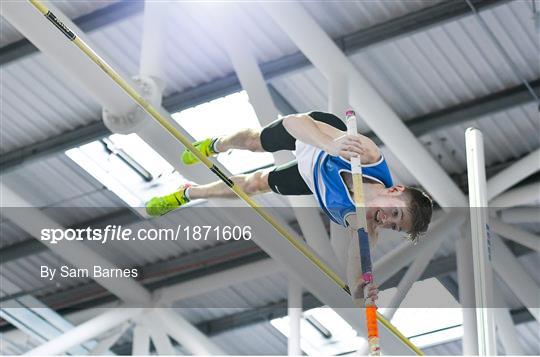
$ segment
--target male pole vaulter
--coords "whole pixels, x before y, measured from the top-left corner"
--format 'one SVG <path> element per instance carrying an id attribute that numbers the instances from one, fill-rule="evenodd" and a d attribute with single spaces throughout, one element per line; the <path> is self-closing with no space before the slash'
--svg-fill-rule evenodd
<path id="1" fill-rule="evenodd" d="M 246 128 L 232 134 L 196 142 L 194 146 L 208 158 L 233 149 L 248 150 L 254 152 L 274 152 L 282 150 L 295 151 L 296 159 L 286 164 L 273 168 L 235 176 L 231 178 L 242 190 L 251 195 L 272 191 L 282 195 L 315 195 L 320 207 L 332 221 L 346 227 L 352 227 L 356 209 L 352 195 L 353 187 L 350 158 L 359 154 L 362 165 L 363 189 L 368 232 L 371 246 L 375 246 L 380 228 L 406 232 L 409 240 L 416 242 L 419 236 L 427 230 L 432 214 L 432 202 L 428 195 L 417 188 L 394 185 L 388 166 L 377 145 L 369 138 L 360 134 L 347 136 L 347 128 L 343 121 L 333 114 L 314 111 L 309 113 L 288 115 L 273 122 L 262 129 Z M 169 195 L 151 198 L 146 207 L 149 216 L 162 215 L 181 206 L 194 199 L 223 198 L 237 197 L 221 180 L 204 185 L 186 184 Z M 198 160 L 190 151 L 185 150 L 182 155 L 182 162 L 187 165 L 195 164 Z"/>

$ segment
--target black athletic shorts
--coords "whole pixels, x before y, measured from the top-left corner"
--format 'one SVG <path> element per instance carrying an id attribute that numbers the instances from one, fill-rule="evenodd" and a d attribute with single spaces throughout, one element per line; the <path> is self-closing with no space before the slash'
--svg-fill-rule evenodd
<path id="1" fill-rule="evenodd" d="M 296 159 L 286 164 L 276 167 L 269 175 L 268 179 L 270 188 L 276 193 L 284 195 L 308 195 L 313 193 L 300 175 Z M 274 152 L 282 150 L 294 151 L 296 139 L 283 127 L 282 119 L 278 119 L 262 129 L 260 138 L 262 147 L 266 152 Z M 347 130 L 345 123 L 335 115 L 328 113 L 314 111 L 307 114 L 313 119 L 317 121 L 323 122 L 343 131 Z"/>

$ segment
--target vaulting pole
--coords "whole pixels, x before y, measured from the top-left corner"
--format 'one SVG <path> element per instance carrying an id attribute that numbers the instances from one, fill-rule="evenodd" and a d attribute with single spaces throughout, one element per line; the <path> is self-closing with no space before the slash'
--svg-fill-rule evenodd
<path id="1" fill-rule="evenodd" d="M 479 352 L 480 356 L 496 355 L 495 322 L 493 312 L 493 277 L 491 261 L 491 241 L 488 230 L 487 219 L 487 189 L 485 171 L 483 141 L 482 133 L 477 128 L 468 128 L 465 135 L 466 139 L 467 163 L 472 240 L 476 304 Z"/>
<path id="2" fill-rule="evenodd" d="M 324 273 L 330 279 L 343 290 L 350 294 L 349 288 L 339 276 L 323 262 L 307 247 L 297 240 L 281 225 L 252 199 L 228 177 L 223 173 L 221 169 L 197 150 L 186 137 L 179 132 L 160 112 L 145 99 L 132 87 L 109 65 L 82 40 L 66 26 L 38 0 L 27 0 L 41 13 L 60 31 L 76 46 L 83 52 L 111 78 L 115 82 L 140 106 L 155 120 L 162 126 L 175 138 L 179 141 L 189 150 L 209 169 L 220 179 L 241 199 L 245 202 L 260 216 L 268 223 L 283 237 Z M 423 355 L 422 351 L 415 346 L 381 315 L 377 313 L 377 319 L 394 335 L 418 355 Z"/>
<path id="3" fill-rule="evenodd" d="M 371 261 L 370 244 L 368 235 L 362 179 L 362 170 L 360 157 L 358 155 L 350 158 L 353 183 L 353 194 L 356 211 L 357 231 L 357 237 L 351 237 L 349 253 L 349 265 L 347 270 L 347 274 L 349 278 L 349 285 L 354 289 L 358 279 L 357 263 L 360 259 L 361 275 L 365 284 L 363 297 L 363 301 L 356 296 L 352 296 L 356 303 L 365 305 L 369 350 L 369 354 L 373 356 L 380 355 L 379 335 L 377 321 L 377 308 L 375 303 L 368 295 L 370 286 L 373 286 L 373 269 Z M 357 120 L 354 111 L 349 110 L 346 114 L 347 131 L 348 135 L 358 135 L 357 126 Z"/>

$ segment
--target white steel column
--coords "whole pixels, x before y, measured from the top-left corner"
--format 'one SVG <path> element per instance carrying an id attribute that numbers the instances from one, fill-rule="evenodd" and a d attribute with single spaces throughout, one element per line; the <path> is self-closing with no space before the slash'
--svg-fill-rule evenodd
<path id="1" fill-rule="evenodd" d="M 509 207 L 513 207 L 525 205 L 537 205 L 540 201 L 539 195 L 540 189 L 540 182 L 537 182 L 525 185 L 508 191 L 501 194 L 490 201 L 490 206 L 494 209 L 500 209 Z"/>
<path id="2" fill-rule="evenodd" d="M 456 256 L 457 274 L 459 290 L 459 302 L 462 308 L 463 322 L 463 334 L 462 341 L 463 355 L 478 355 L 478 344 L 477 325 L 475 303 L 475 290 L 473 272 L 473 258 L 472 251 L 471 232 L 467 224 L 461 227 L 460 237 L 456 242 L 455 246 L 456 252 Z"/>
<path id="3" fill-rule="evenodd" d="M 322 259 L 326 263 L 334 270 L 339 273 L 340 267 L 338 259 L 332 247 L 329 236 L 327 233 L 326 228 L 319 214 L 320 210 L 316 202 L 312 196 L 291 196 L 289 199 L 298 222 L 304 238 L 308 244 Z"/>
<path id="4" fill-rule="evenodd" d="M 328 108 L 329 112 L 334 114 L 342 119 L 349 107 L 348 100 L 348 78 L 343 74 L 337 74 L 333 77 L 328 79 Z M 349 232 L 343 227 L 330 220 L 330 244 L 337 259 L 336 265 L 340 272 L 341 276 L 345 276 L 346 268 L 348 257 L 348 250 L 350 238 Z"/>
<path id="5" fill-rule="evenodd" d="M 349 96 L 348 89 L 349 85 L 347 76 L 344 74 L 337 74 L 332 77 L 328 79 L 328 104 L 329 112 L 332 113 L 341 118 L 345 115 L 346 111 L 349 110 L 349 105 L 348 100 Z"/>
<path id="6" fill-rule="evenodd" d="M 404 241 L 384 255 L 374 263 L 374 273 L 378 284 L 382 284 L 403 268 L 409 265 L 414 259 L 418 252 L 418 247 L 413 245 L 409 241 Z"/>
<path id="7" fill-rule="evenodd" d="M 523 158 L 508 167 L 491 178 L 487 182 L 487 200 L 490 201 L 497 196 L 522 180 L 540 170 L 540 149 L 537 149 Z"/>
<path id="8" fill-rule="evenodd" d="M 88 355 L 100 355 L 107 354 L 107 352 L 118 340 L 126 331 L 130 324 L 125 322 L 114 331 L 110 331 L 99 341 L 97 345 L 88 352 Z"/>
<path id="9" fill-rule="evenodd" d="M 430 229 L 417 245 L 413 245 L 409 242 L 404 242 L 385 255 L 374 264 L 374 271 L 377 283 L 381 284 L 390 278 L 400 270 L 405 267 L 426 251 L 431 245 L 440 245 L 445 238 L 447 238 L 449 233 L 457 227 L 465 220 L 465 216 L 462 214 L 449 213 L 440 218 L 437 222 L 433 223 Z"/>
<path id="10" fill-rule="evenodd" d="M 527 272 L 500 238 L 495 234 L 493 234 L 492 244 L 493 258 L 492 262 L 493 268 L 505 283 L 514 292 L 516 296 L 525 306 L 534 318 L 540 322 L 540 308 L 538 307 L 540 286 L 535 281 Z"/>
<path id="11" fill-rule="evenodd" d="M 387 319 L 391 320 L 394 314 L 406 296 L 412 286 L 420 277 L 436 252 L 442 244 L 444 238 L 446 237 L 461 224 L 459 223 L 447 227 L 446 231 L 440 233 L 433 237 L 433 233 L 424 241 L 423 246 L 403 277 L 397 287 L 397 290 L 395 294 L 392 298 L 388 309 L 384 312 Z M 463 221 L 465 219 L 462 213 L 458 211 L 447 213 L 449 214 L 445 219 L 451 222 L 455 222 L 457 220 Z"/>
<path id="12" fill-rule="evenodd" d="M 105 313 L 79 325 L 71 330 L 56 338 L 45 343 L 26 353 L 26 355 L 58 355 L 75 346 L 79 345 L 92 338 L 105 332 L 142 313 L 144 309 L 138 308 L 121 307 L 109 310 Z"/>
<path id="13" fill-rule="evenodd" d="M 540 207 L 527 207 L 525 208 L 513 208 L 500 211 L 499 215 L 502 222 L 507 224 L 511 224 L 530 223 L 537 222 L 540 216 Z"/>
<path id="14" fill-rule="evenodd" d="M 159 316 L 157 316 L 152 312 L 148 317 L 147 324 L 150 329 L 150 336 L 155 348 L 158 355 L 176 355 L 177 353 L 172 345 L 169 337 L 165 329 L 161 326 Z"/>
<path id="15" fill-rule="evenodd" d="M 479 356 L 497 355 L 496 348 L 495 323 L 493 313 L 493 280 L 491 262 L 491 240 L 487 229 L 487 199 L 484 156 L 482 133 L 477 129 L 469 128 L 466 132 L 466 145 L 468 178 L 472 239 L 475 286 L 475 290 L 479 351 Z"/>
<path id="16" fill-rule="evenodd" d="M 149 0 L 145 0 L 144 7 L 143 32 L 141 45 L 140 66 L 140 75 L 143 77 L 151 77 L 158 81 L 160 94 L 163 89 L 165 74 L 166 52 L 166 42 L 168 19 L 172 4 L 165 2 Z"/>
<path id="17" fill-rule="evenodd" d="M 267 125 L 278 117 L 278 112 L 274 104 L 266 83 L 255 57 L 250 49 L 250 43 L 236 23 L 232 23 L 235 8 L 231 7 L 232 12 L 215 19 L 223 24 L 222 40 L 241 84 L 248 94 L 250 102 L 256 113 L 261 126 Z M 304 237 L 312 249 L 328 264 L 334 268 L 337 261 L 330 244 L 329 238 L 321 218 L 318 214 L 317 206 L 312 196 L 300 197 L 292 196 L 288 198 L 294 211 Z M 294 159 L 292 153 L 281 152 L 273 154 L 276 165 L 282 164 Z"/>
<path id="18" fill-rule="evenodd" d="M 336 271 L 341 275 L 339 276 L 345 277 L 346 267 L 347 261 L 350 236 L 348 230 L 344 227 L 337 224 L 331 221 L 330 224 L 330 243 L 336 257 L 337 261 L 336 266 Z"/>
<path id="19" fill-rule="evenodd" d="M 540 252 L 540 237 L 536 235 L 526 231 L 520 229 L 514 226 L 507 224 L 501 222 L 495 219 L 491 218 L 490 221 L 490 227 L 492 231 L 502 236 L 507 239 L 511 240 L 536 251 L 536 252 Z"/>
<path id="20" fill-rule="evenodd" d="M 195 355 L 223 355 L 225 354 L 216 344 L 211 341 L 203 334 L 180 315 L 173 311 L 169 311 L 168 309 L 157 308 L 154 313 L 157 316 L 164 327 L 170 335 L 191 353 Z"/>
<path id="21" fill-rule="evenodd" d="M 398 285 L 396 291 L 389 304 L 389 308 L 384 312 L 388 320 L 391 320 L 396 311 L 404 299 L 414 283 L 418 280 L 431 260 L 435 253 L 439 248 L 442 243 L 442 239 L 436 239 L 434 237 L 424 242 L 424 246 L 410 266 Z M 451 212 L 450 215 L 454 216 L 463 217 L 462 212 Z M 443 237 L 447 237 L 451 230 L 437 236 Z M 454 229 L 460 225 L 453 225 Z M 449 218 L 447 219 L 451 220 L 453 219 Z"/>
<path id="22" fill-rule="evenodd" d="M 147 327 L 142 321 L 138 320 L 135 325 L 133 330 L 132 351 L 132 355 L 135 356 L 150 355 L 150 333 Z"/>
<path id="23" fill-rule="evenodd" d="M 288 340 L 288 356 L 297 356 L 302 355 L 301 344 L 300 345 L 301 337 L 301 329 L 300 327 L 302 311 L 302 287 L 294 278 L 290 277 L 288 279 L 288 313 L 290 328 Z"/>
<path id="24" fill-rule="evenodd" d="M 328 79 L 343 73 L 347 75 L 349 80 L 349 101 L 356 113 L 363 119 L 405 166 L 413 173 L 418 180 L 433 196 L 440 204 L 446 207 L 463 207 L 466 202 L 464 195 L 446 173 L 387 104 L 358 71 L 331 39 L 298 3 L 277 4 L 271 3 L 262 3 L 262 5 L 275 22 L 282 28 L 305 55 L 322 73 Z"/>
<path id="25" fill-rule="evenodd" d="M 494 300 L 496 305 L 495 309 L 495 318 L 498 336 L 503 346 L 506 355 L 525 355 L 524 351 L 519 341 L 518 335 L 510 311 L 507 307 L 502 294 L 495 294 Z"/>

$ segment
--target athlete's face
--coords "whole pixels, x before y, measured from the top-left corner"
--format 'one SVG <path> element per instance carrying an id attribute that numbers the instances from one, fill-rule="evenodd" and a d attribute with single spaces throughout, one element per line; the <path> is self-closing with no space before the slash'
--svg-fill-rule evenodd
<path id="1" fill-rule="evenodd" d="M 411 229 L 412 221 L 407 205 L 408 199 L 403 193 L 405 188 L 400 185 L 386 189 L 369 202 L 369 207 L 367 208 L 366 217 L 372 229 L 383 228 L 407 232 Z"/>

